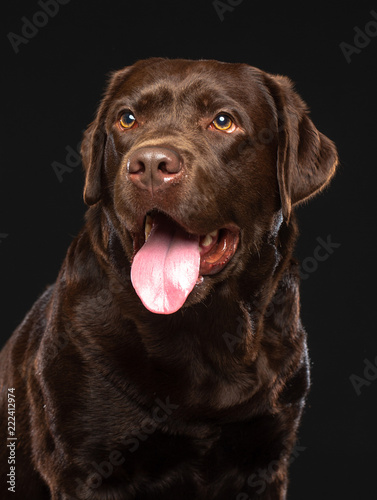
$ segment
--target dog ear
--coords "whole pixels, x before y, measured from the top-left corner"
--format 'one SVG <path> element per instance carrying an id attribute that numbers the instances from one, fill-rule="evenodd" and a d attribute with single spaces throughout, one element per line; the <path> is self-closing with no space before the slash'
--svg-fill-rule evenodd
<path id="1" fill-rule="evenodd" d="M 277 171 L 282 208 L 284 218 L 288 221 L 290 216 L 292 206 L 310 198 L 324 188 L 334 174 L 338 161 L 337 152 L 334 143 L 318 131 L 309 117 L 307 106 L 294 90 L 292 82 L 286 77 L 268 75 L 268 87 L 277 107 L 279 141 L 278 152 Z"/>
<path id="2" fill-rule="evenodd" d="M 100 202 L 102 190 L 101 180 L 101 176 L 103 169 L 104 153 L 107 137 L 105 122 L 110 103 L 120 86 L 123 84 L 125 75 L 129 72 L 130 67 L 126 67 L 121 70 L 114 72 L 110 75 L 109 81 L 103 98 L 97 112 L 96 118 L 88 127 L 84 133 L 83 139 L 81 145 L 81 150 L 82 160 L 85 172 L 85 183 L 83 197 L 86 204 L 90 206 Z"/>

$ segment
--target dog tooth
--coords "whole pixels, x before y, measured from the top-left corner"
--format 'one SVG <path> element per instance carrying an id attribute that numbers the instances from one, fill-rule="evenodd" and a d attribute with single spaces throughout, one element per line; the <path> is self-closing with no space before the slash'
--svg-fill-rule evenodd
<path id="1" fill-rule="evenodd" d="M 145 227 L 145 240 L 146 242 L 150 234 L 152 226 L 152 218 L 148 215 L 146 216 Z"/>
<path id="2" fill-rule="evenodd" d="M 207 246 L 211 244 L 212 242 L 212 236 L 209 234 L 207 234 L 201 244 L 203 246 Z"/>
<path id="3" fill-rule="evenodd" d="M 209 235 L 214 238 L 215 237 L 217 237 L 218 231 L 219 230 L 215 230 L 211 232 L 210 231 Z"/>

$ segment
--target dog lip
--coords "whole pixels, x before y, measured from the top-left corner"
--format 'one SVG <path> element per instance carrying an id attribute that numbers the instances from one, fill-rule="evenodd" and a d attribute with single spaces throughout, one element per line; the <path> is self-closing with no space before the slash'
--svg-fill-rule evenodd
<path id="1" fill-rule="evenodd" d="M 209 251 L 201 254 L 200 271 L 200 275 L 203 276 L 216 274 L 224 268 L 233 257 L 238 247 L 239 241 L 239 229 L 233 225 L 221 228 L 218 232 L 218 238 L 216 242 Z"/>

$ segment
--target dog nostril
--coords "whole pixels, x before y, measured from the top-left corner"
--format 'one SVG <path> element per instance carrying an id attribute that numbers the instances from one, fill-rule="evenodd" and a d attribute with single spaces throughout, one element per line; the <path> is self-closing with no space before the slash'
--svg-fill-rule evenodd
<path id="1" fill-rule="evenodd" d="M 140 159 L 137 163 L 138 169 L 133 173 L 144 173 L 146 169 L 145 166 L 145 165 Z"/>
<path id="2" fill-rule="evenodd" d="M 181 159 L 177 154 L 172 155 L 170 154 L 169 156 L 165 155 L 161 159 L 157 159 L 156 169 L 156 173 L 159 173 L 165 176 L 170 176 L 174 174 L 178 174 L 182 168 L 182 164 Z"/>
<path id="3" fill-rule="evenodd" d="M 127 169 L 129 174 L 142 174 L 145 172 L 146 168 L 144 162 L 141 160 L 139 159 L 135 161 L 128 161 Z"/>
<path id="4" fill-rule="evenodd" d="M 158 171 L 159 169 L 162 173 L 167 174 L 170 172 L 168 171 L 166 161 L 161 161 L 158 166 Z"/>

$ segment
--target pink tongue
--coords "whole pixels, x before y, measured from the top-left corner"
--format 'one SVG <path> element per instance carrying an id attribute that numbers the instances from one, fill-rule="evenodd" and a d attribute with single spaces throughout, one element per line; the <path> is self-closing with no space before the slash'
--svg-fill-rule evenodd
<path id="1" fill-rule="evenodd" d="M 134 257 L 131 270 L 131 280 L 135 290 L 145 307 L 152 312 L 162 314 L 172 314 L 181 308 L 189 294 L 195 285 L 199 275 L 200 257 L 199 237 L 190 235 L 163 216 L 158 216 L 154 218 L 151 232 L 146 242 Z"/>

